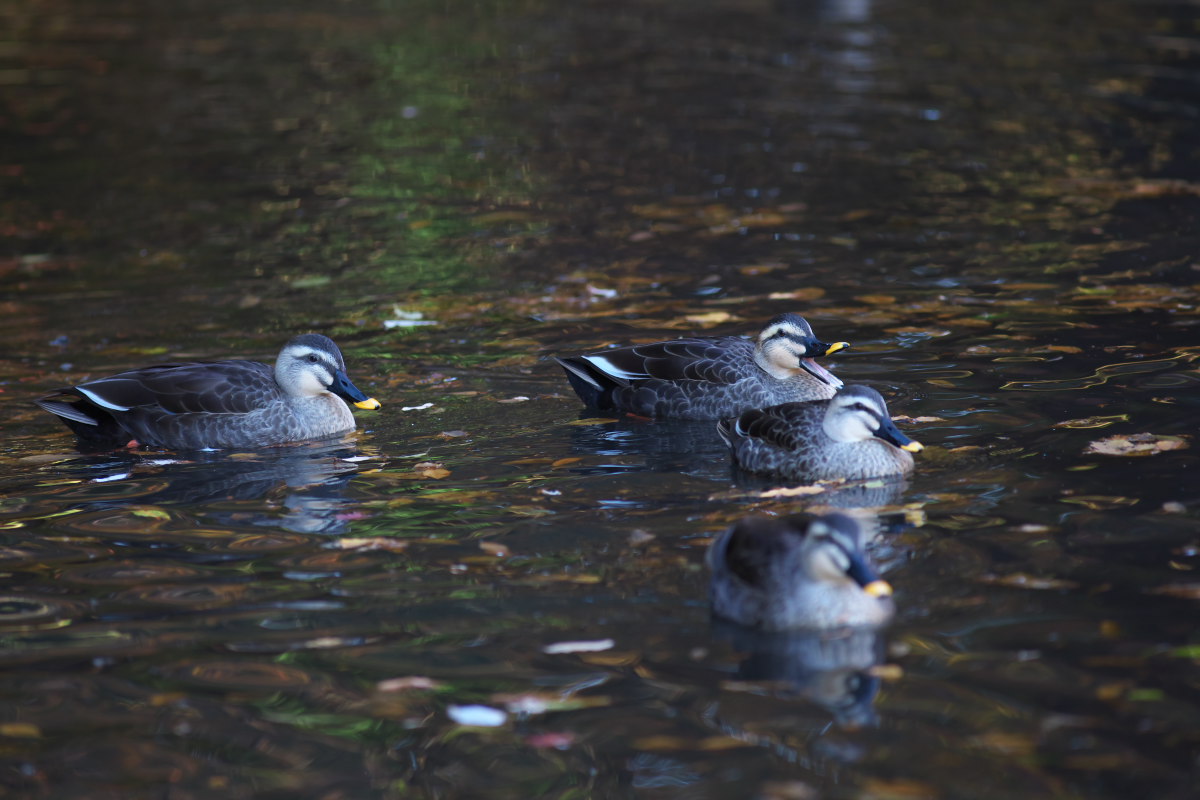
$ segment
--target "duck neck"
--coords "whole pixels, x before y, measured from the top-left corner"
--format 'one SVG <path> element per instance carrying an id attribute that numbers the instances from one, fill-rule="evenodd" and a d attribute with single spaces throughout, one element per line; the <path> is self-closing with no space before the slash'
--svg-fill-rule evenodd
<path id="1" fill-rule="evenodd" d="M 769 375 L 778 380 L 786 380 L 794 377 L 802 371 L 799 367 L 792 369 L 780 365 L 769 358 L 770 353 L 768 349 L 770 345 L 756 347 L 754 354 L 754 361 L 757 366 Z"/>

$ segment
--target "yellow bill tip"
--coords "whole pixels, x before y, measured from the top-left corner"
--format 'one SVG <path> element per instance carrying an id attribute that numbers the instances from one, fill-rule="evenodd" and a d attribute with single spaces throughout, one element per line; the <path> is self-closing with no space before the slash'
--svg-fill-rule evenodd
<path id="1" fill-rule="evenodd" d="M 888 597 L 892 596 L 893 590 L 888 582 L 881 580 L 875 580 L 862 587 L 867 594 L 877 598 Z"/>
<path id="2" fill-rule="evenodd" d="M 913 453 L 921 452 L 924 448 L 924 445 L 916 441 L 911 441 L 907 444 L 903 445 L 901 449 Z"/>
<path id="3" fill-rule="evenodd" d="M 380 408 L 381 404 L 375 398 L 367 398 L 366 400 L 355 402 L 354 407 L 365 410 L 374 410 Z"/>
<path id="4" fill-rule="evenodd" d="M 824 354 L 827 356 L 832 354 L 838 351 L 849 347 L 850 346 L 848 342 L 835 342 L 828 347 Z"/>

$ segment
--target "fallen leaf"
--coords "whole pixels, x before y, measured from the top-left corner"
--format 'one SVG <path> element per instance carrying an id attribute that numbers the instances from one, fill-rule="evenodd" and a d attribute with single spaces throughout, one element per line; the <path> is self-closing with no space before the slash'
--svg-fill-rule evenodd
<path id="1" fill-rule="evenodd" d="M 803 485 L 805 486 L 785 487 L 763 491 L 758 495 L 763 498 L 771 498 L 805 496 L 819 494 L 827 491 L 824 487 L 816 485 Z"/>
<path id="2" fill-rule="evenodd" d="M 504 724 L 507 718 L 506 712 L 485 706 L 479 705 L 468 705 L 462 706 L 452 705 L 447 707 L 447 715 L 455 722 L 463 726 L 476 727 L 498 727 Z"/>
<path id="3" fill-rule="evenodd" d="M 711 326 L 727 322 L 734 318 L 732 314 L 722 311 L 713 311 L 705 313 L 686 315 L 684 318 L 689 322 L 702 326 Z"/>
<path id="4" fill-rule="evenodd" d="M 1121 415 L 1101 416 L 1095 416 L 1068 420 L 1056 423 L 1051 427 L 1058 428 L 1078 429 L 1099 428 L 1106 427 L 1115 423 L 1128 421 L 1129 417 L 1126 413 Z"/>
<path id="5" fill-rule="evenodd" d="M 501 558 L 505 558 L 509 556 L 510 552 L 508 548 L 502 544 L 496 542 L 486 541 L 481 541 L 479 544 L 480 549 L 489 554 Z"/>
<path id="6" fill-rule="evenodd" d="M 531 747 L 540 749 L 551 748 L 562 750 L 566 749 L 576 742 L 574 734 L 563 732 L 544 732 L 527 736 L 524 740 L 525 744 Z"/>
<path id="7" fill-rule="evenodd" d="M 1178 583 L 1154 587 L 1146 590 L 1148 594 L 1162 595 L 1186 599 L 1200 599 L 1200 583 Z"/>
<path id="8" fill-rule="evenodd" d="M 408 547 L 409 541 L 387 537 L 343 537 L 332 542 L 330 546 L 336 549 L 353 550 L 379 550 L 402 551 Z"/>
<path id="9" fill-rule="evenodd" d="M 435 690 L 444 685 L 425 676 L 408 676 L 380 681 L 375 685 L 377 690 L 383 692 L 394 692 L 420 690 Z"/>
<path id="10" fill-rule="evenodd" d="M 1147 433 L 1140 433 L 1127 436 L 1112 436 L 1090 442 L 1083 452 L 1117 456 L 1145 456 L 1172 450 L 1184 449 L 1188 447 L 1188 443 L 1184 436 L 1163 436 Z"/>
<path id="11" fill-rule="evenodd" d="M 1025 573 L 1013 573 L 1004 576 L 988 575 L 981 576 L 978 580 L 984 583 L 1022 588 L 1047 590 L 1048 589 L 1069 589 L 1078 588 L 1079 584 L 1075 582 L 1061 579 L 1036 577 Z"/>
<path id="12" fill-rule="evenodd" d="M 0 736 L 15 738 L 40 738 L 42 734 L 40 728 L 36 725 L 29 723 L 10 722 L 8 723 L 0 723 Z"/>
<path id="13" fill-rule="evenodd" d="M 598 652 L 613 648 L 616 642 L 612 639 L 601 639 L 603 640 L 580 641 L 565 641 L 543 646 L 542 651 L 547 654 L 563 654 L 581 652 Z"/>

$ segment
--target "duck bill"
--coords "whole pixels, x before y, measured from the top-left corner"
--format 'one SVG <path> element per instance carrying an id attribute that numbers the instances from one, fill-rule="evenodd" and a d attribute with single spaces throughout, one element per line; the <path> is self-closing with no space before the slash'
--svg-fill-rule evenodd
<path id="1" fill-rule="evenodd" d="M 893 590 L 889 583 L 881 579 L 871 566 L 865 560 L 861 554 L 851 554 L 851 562 L 847 574 L 869 595 L 879 598 L 890 597 Z"/>
<path id="2" fill-rule="evenodd" d="M 902 450 L 912 453 L 920 452 L 924 449 L 924 445 L 908 437 L 895 426 L 890 419 L 884 421 L 874 435 Z"/>
<path id="3" fill-rule="evenodd" d="M 836 390 L 844 386 L 843 382 L 815 361 L 815 357 L 820 356 L 827 356 L 850 346 L 847 342 L 838 342 L 831 344 L 824 343 L 814 338 L 804 342 L 806 352 L 815 353 L 817 356 L 799 359 L 799 367 L 821 382 Z"/>
<path id="4" fill-rule="evenodd" d="M 343 372 L 337 371 L 334 376 L 334 383 L 328 388 L 331 392 L 357 408 L 367 410 L 378 409 L 381 405 L 377 400 L 369 397 L 356 387 Z"/>

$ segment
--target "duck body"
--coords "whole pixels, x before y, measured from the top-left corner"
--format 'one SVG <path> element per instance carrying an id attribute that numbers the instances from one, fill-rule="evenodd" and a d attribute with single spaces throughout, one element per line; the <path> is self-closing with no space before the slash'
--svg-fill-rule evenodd
<path id="1" fill-rule="evenodd" d="M 592 410 L 625 412 L 652 418 L 713 420 L 736 415 L 748 409 L 787 402 L 830 398 L 843 383 L 814 361 L 814 357 L 830 354 L 847 346 L 843 341 L 830 345 L 816 339 L 808 322 L 794 313 L 774 317 L 755 341 L 740 337 L 688 338 L 617 348 L 557 359 L 581 400 Z"/>
<path id="2" fill-rule="evenodd" d="M 341 352 L 329 338 L 318 334 L 303 334 L 287 342 L 274 365 L 246 361 L 196 362 L 149 366 L 65 388 L 35 402 L 58 417 L 77 434 L 82 444 L 92 447 L 121 447 L 132 441 L 149 446 L 177 449 L 257 448 L 343 435 L 355 429 L 355 420 L 347 401 L 361 408 L 378 408 L 378 402 L 367 397 L 348 380 Z"/>
<path id="3" fill-rule="evenodd" d="M 747 411 L 736 417 L 718 423 L 718 432 L 731 449 L 735 463 L 745 470 L 788 480 L 805 481 L 846 479 L 853 480 L 909 474 L 913 468 L 912 453 L 924 448 L 900 432 L 892 422 L 883 398 L 874 390 L 864 386 L 847 386 L 830 400 L 799 403 L 788 403 Z"/>
<path id="4" fill-rule="evenodd" d="M 769 631 L 781 631 L 882 625 L 894 615 L 891 587 L 879 577 L 863 552 L 865 536 L 859 520 L 841 513 L 816 517 L 801 515 L 780 518 L 752 517 L 741 520 L 718 537 L 711 546 L 707 558 L 711 573 L 710 596 L 714 615 L 743 626 Z"/>

